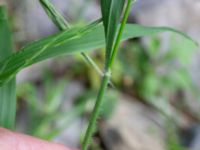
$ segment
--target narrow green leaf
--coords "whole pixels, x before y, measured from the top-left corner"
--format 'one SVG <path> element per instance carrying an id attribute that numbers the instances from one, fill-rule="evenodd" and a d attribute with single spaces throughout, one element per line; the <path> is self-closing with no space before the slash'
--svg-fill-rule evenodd
<path id="1" fill-rule="evenodd" d="M 118 26 L 120 22 L 120 20 L 123 10 L 125 2 L 125 0 L 101 0 L 101 5 L 102 17 L 105 31 L 106 45 L 106 66 L 108 66 L 108 61 L 109 61 L 112 54 L 112 50 L 113 48 L 114 42 L 116 38 Z"/>
<path id="2" fill-rule="evenodd" d="M 1 127 L 13 129 L 15 124 L 16 105 L 16 96 L 15 79 L 13 79 L 1 87 L 0 88 L 0 125 Z M 12 54 L 12 47 L 11 32 L 9 28 L 7 14 L 5 6 L 0 6 L 0 60 L 2 60 Z"/>
<path id="3" fill-rule="evenodd" d="M 110 8 L 112 0 L 103 0 L 99 1 L 101 2 L 101 10 L 103 22 L 105 30 L 105 32 L 106 34 L 108 30 L 108 26 L 109 22 L 108 24 L 109 20 Z"/>
<path id="4" fill-rule="evenodd" d="M 60 30 L 61 31 L 66 31 L 64 30 L 69 29 L 71 28 L 69 24 L 65 19 L 56 9 L 52 4 L 52 3 L 49 2 L 49 0 L 40 0 L 40 2 L 42 6 L 46 12 L 48 16 Z M 90 56 L 83 52 L 81 52 L 81 54 L 85 61 L 87 63 L 92 67 L 94 68 L 92 69 L 96 69 L 95 70 L 99 75 L 103 76 L 103 72 L 101 70 L 98 66 L 93 60 Z"/>
<path id="5" fill-rule="evenodd" d="M 26 67 L 44 60 L 57 56 L 67 54 L 74 54 L 78 52 L 84 52 L 95 49 L 105 47 L 105 39 L 104 30 L 102 25 L 96 25 L 94 24 L 86 27 L 74 28 L 69 30 L 49 37 L 32 43 L 26 46 L 20 51 L 16 53 L 5 59 L 0 64 L 0 85 L 7 81 L 11 79 L 21 70 Z M 196 49 L 197 43 L 193 41 L 190 37 L 183 33 L 174 29 L 166 27 L 148 27 L 142 26 L 135 24 L 127 24 L 122 37 L 123 40 L 145 36 L 154 35 L 163 32 L 174 32 L 190 41 L 194 48 Z"/>
<path id="6" fill-rule="evenodd" d="M 61 31 L 64 30 L 69 29 L 70 27 L 70 25 L 60 13 L 56 10 L 52 4 L 52 3 L 49 2 L 49 0 L 40 0 L 40 2 L 42 6 L 46 12 L 49 17 L 54 23 Z"/>
<path id="7" fill-rule="evenodd" d="M 111 57 L 109 60 L 108 65 L 107 67 L 111 70 L 114 63 L 114 61 L 116 58 L 116 56 L 120 46 L 120 42 L 122 38 L 123 33 L 127 22 L 128 18 L 131 8 L 133 0 L 128 0 L 127 3 L 127 5 L 126 5 L 124 14 L 122 18 L 123 18 L 121 22 L 121 24 L 117 35 L 116 36 L 116 40 L 113 47 Z"/>

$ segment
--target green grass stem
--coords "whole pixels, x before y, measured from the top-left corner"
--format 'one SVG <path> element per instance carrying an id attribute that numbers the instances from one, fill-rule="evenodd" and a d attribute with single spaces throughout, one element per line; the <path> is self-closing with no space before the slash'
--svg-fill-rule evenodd
<path id="1" fill-rule="evenodd" d="M 93 110 L 92 115 L 90 119 L 88 128 L 87 128 L 86 132 L 82 145 L 82 150 L 87 150 L 91 140 L 93 134 L 95 130 L 96 122 L 99 115 L 103 99 L 104 96 L 110 79 L 110 73 L 105 73 L 105 74 L 102 80 L 101 85 L 97 98 L 94 109 Z"/>
<path id="2" fill-rule="evenodd" d="M 133 1 L 132 0 L 128 0 L 124 15 L 122 21 L 122 23 L 121 23 L 119 31 L 117 37 L 112 53 L 111 57 L 109 61 L 108 68 L 111 69 L 113 65 L 116 58 L 116 56 L 118 52 L 121 41 L 121 40 L 123 33 L 124 29 L 125 29 L 128 17 L 131 9 L 132 3 Z"/>
<path id="3" fill-rule="evenodd" d="M 111 77 L 111 70 L 113 63 L 114 65 L 114 60 L 116 56 L 120 43 L 124 29 L 126 24 L 131 7 L 131 4 L 132 0 L 128 0 L 127 7 L 125 8 L 125 12 L 123 18 L 122 23 L 120 27 L 119 32 L 117 35 L 117 38 L 115 44 L 114 42 L 114 46 L 113 50 L 110 51 L 114 53 L 111 54 L 111 58 L 108 62 L 110 63 L 105 63 L 105 73 L 101 83 L 101 87 L 100 87 L 96 102 L 95 106 L 93 110 L 92 115 L 90 119 L 88 128 L 87 128 L 86 132 L 82 146 L 82 150 L 87 150 L 92 138 L 92 136 L 94 132 L 97 120 L 98 119 L 101 107 L 106 90 L 108 86 L 109 81 Z M 109 44 L 111 43 L 107 43 L 105 44 Z"/>

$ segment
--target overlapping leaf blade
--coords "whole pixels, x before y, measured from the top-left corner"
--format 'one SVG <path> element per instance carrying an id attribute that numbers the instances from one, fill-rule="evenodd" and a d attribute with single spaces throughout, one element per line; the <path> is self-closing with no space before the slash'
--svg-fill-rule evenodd
<path id="1" fill-rule="evenodd" d="M 13 129 L 15 124 L 16 105 L 16 93 L 15 80 L 13 77 L 13 79 L 1 87 L 0 88 L 0 125 L 1 127 Z M 0 60 L 1 60 L 11 55 L 12 51 L 12 47 L 11 32 L 9 28 L 7 16 L 6 9 L 4 6 L 0 6 Z"/>
<path id="2" fill-rule="evenodd" d="M 40 0 L 40 3 L 43 8 L 46 12 L 49 18 L 53 21 L 56 26 L 56 27 L 60 29 L 60 31 L 66 31 L 66 30 L 71 28 L 71 27 L 67 20 L 65 20 L 65 18 L 60 14 L 49 0 Z M 86 63 L 95 69 L 96 72 L 101 76 L 103 75 L 103 71 L 101 71 L 101 70 L 98 66 L 90 56 L 83 52 L 79 53 L 81 54 Z M 97 25 L 99 21 L 100 24 L 101 19 L 99 19 L 98 21 L 97 19 Z"/>
<path id="3" fill-rule="evenodd" d="M 105 40 L 104 29 L 102 25 L 94 25 L 89 27 L 74 28 L 69 30 L 38 41 L 32 43 L 26 46 L 20 51 L 16 53 L 5 59 L 0 64 L 0 85 L 1 85 L 13 78 L 16 74 L 18 72 L 22 69 L 33 64 L 59 55 L 70 54 L 74 54 L 78 52 L 93 50 L 99 48 L 105 47 Z M 125 29 L 123 36 L 123 40 L 127 40 L 127 39 L 145 36 L 153 35 L 158 33 L 170 31 L 170 32 L 174 32 L 182 36 L 190 41 L 195 47 L 195 43 L 190 37 L 183 33 L 167 27 L 148 27 L 142 26 L 135 24 L 128 24 Z"/>
<path id="4" fill-rule="evenodd" d="M 103 22 L 105 29 L 105 33 L 107 33 L 108 23 L 109 22 L 108 19 L 109 21 L 110 8 L 112 0 L 105 0 L 107 1 L 104 0 L 99 1 L 101 2 L 101 10 Z"/>
<path id="5" fill-rule="evenodd" d="M 49 1 L 50 0 L 40 0 L 40 2 L 42 6 L 48 15 L 56 26 L 57 28 L 58 26 L 59 30 L 62 30 L 60 31 L 68 29 L 70 26 L 69 24 L 65 19 L 54 7 Z"/>
<path id="6" fill-rule="evenodd" d="M 116 38 L 118 26 L 120 22 L 121 14 L 122 14 L 125 2 L 125 0 L 101 0 L 101 8 L 103 23 L 105 31 L 106 45 L 106 65 L 107 65 L 110 58 L 112 54 L 112 50 L 113 48 L 114 42 Z"/>

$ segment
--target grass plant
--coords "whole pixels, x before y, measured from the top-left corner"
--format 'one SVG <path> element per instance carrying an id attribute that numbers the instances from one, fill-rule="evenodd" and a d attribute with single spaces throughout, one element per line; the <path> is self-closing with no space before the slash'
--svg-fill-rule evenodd
<path id="1" fill-rule="evenodd" d="M 49 17 L 60 30 L 60 32 L 56 34 L 25 45 L 22 49 L 15 53 L 11 54 L 12 46 L 11 33 L 9 29 L 5 6 L 0 6 L 0 125 L 7 128 L 14 128 L 16 107 L 15 81 L 15 77 L 18 72 L 25 68 L 41 61 L 61 55 L 81 54 L 86 60 L 98 73 L 102 75 L 101 85 L 97 97 L 96 102 L 82 145 L 82 150 L 87 150 L 91 141 L 96 125 L 97 120 L 99 116 L 103 99 L 112 76 L 112 69 L 115 64 L 115 60 L 117 56 L 118 50 L 121 42 L 128 39 L 133 38 L 152 35 L 162 32 L 174 32 L 180 35 L 184 38 L 188 39 L 195 49 L 197 44 L 197 43 L 184 33 L 167 27 L 148 27 L 135 24 L 126 24 L 128 17 L 133 1 L 134 0 L 102 0 L 100 1 L 102 16 L 103 17 L 91 23 L 80 27 L 73 27 L 65 20 L 48 0 L 40 0 L 41 3 Z M 105 57 L 104 68 L 102 72 L 92 59 L 85 52 L 93 50 L 104 47 L 105 47 Z"/>

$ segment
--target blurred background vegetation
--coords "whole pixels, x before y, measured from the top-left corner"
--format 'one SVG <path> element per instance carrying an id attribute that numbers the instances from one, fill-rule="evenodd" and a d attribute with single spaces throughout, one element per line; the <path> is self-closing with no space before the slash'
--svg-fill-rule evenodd
<path id="1" fill-rule="evenodd" d="M 200 150 L 200 104 L 199 91 L 200 83 L 199 78 L 200 72 L 199 51 L 191 46 L 188 42 L 173 34 L 161 34 L 161 35 L 145 38 L 133 39 L 123 43 L 116 64 L 114 68 L 112 81 L 113 85 L 106 94 L 101 114 L 101 120 L 99 121 L 94 140 L 92 142 L 91 150 Z M 69 146 L 76 148 L 80 147 L 80 143 L 90 115 L 92 110 L 100 82 L 100 78 L 92 68 L 79 56 L 63 56 L 58 58 L 46 61 L 26 69 L 19 74 L 17 78 L 18 85 L 17 94 L 18 95 L 17 130 L 45 139 L 57 141 Z M 199 12 L 200 2 L 193 0 L 139 0 L 133 7 L 132 13 L 129 18 L 129 22 L 147 25 L 156 25 L 171 26 L 186 32 L 195 39 L 200 40 L 199 32 L 200 18 Z M 56 28 L 48 18 L 37 0 L 7 0 L 8 5 L 10 12 L 10 19 L 14 35 L 15 47 L 18 49 L 29 42 L 54 33 L 58 32 Z M 91 0 L 52 0 L 54 4 L 67 19 L 71 24 L 76 25 L 85 24 L 90 21 L 100 17 L 99 1 Z M 99 50 L 90 54 L 101 68 L 104 57 L 103 50 Z"/>

